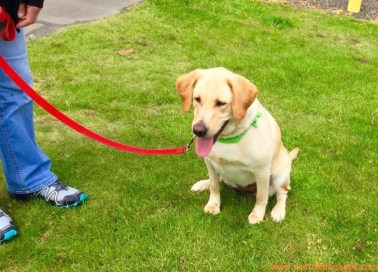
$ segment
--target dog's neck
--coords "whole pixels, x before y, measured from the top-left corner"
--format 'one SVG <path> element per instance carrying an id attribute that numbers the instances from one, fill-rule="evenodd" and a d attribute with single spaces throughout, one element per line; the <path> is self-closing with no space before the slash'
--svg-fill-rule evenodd
<path id="1" fill-rule="evenodd" d="M 252 123 L 254 119 L 257 115 L 259 111 L 260 105 L 260 103 L 257 98 L 256 98 L 249 108 L 248 109 L 243 119 L 239 120 L 232 118 L 229 121 L 227 125 L 221 134 L 221 137 L 232 137 L 238 135 L 247 129 Z"/>

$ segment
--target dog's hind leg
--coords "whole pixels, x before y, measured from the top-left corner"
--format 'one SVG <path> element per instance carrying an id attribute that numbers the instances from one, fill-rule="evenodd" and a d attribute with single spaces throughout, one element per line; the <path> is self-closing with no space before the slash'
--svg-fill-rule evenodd
<path id="1" fill-rule="evenodd" d="M 201 180 L 197 182 L 191 187 L 191 191 L 195 192 L 199 192 L 209 189 L 210 185 L 210 179 L 205 179 L 207 180 Z"/>
<path id="2" fill-rule="evenodd" d="M 290 190 L 290 167 L 289 169 L 280 173 L 274 177 L 273 178 L 272 185 L 276 193 L 276 198 L 277 200 L 275 205 L 271 213 L 271 218 L 272 216 L 273 221 L 278 222 L 282 221 L 284 219 L 286 211 L 286 203 L 288 191 Z"/>

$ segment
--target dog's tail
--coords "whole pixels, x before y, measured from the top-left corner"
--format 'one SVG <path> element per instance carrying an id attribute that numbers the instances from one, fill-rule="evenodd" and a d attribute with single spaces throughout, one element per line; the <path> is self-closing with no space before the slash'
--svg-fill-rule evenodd
<path id="1" fill-rule="evenodd" d="M 295 160 L 297 158 L 300 151 L 301 150 L 297 147 L 295 148 L 291 151 L 290 150 L 289 155 L 291 159 L 291 160 Z"/>

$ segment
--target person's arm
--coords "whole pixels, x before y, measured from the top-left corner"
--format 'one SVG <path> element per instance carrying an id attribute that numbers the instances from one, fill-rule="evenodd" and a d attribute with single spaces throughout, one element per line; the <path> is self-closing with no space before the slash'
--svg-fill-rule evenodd
<path id="1" fill-rule="evenodd" d="M 43 0 L 26 0 L 24 3 L 20 3 L 19 7 L 18 12 L 19 21 L 16 27 L 19 28 L 25 27 L 32 24 L 36 22 L 40 11 L 43 6 Z"/>

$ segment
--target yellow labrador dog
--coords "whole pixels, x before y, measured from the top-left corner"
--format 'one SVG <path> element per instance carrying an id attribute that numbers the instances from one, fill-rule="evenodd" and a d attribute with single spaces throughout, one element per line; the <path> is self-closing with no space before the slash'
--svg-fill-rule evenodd
<path id="1" fill-rule="evenodd" d="M 196 155 L 204 158 L 208 171 L 209 179 L 199 181 L 193 185 L 192 191 L 201 191 L 209 188 L 210 197 L 204 209 L 206 213 L 216 214 L 220 213 L 220 181 L 237 189 L 249 188 L 256 183 L 256 203 L 248 218 L 250 224 L 255 224 L 263 221 L 269 195 L 276 194 L 277 201 L 271 213 L 273 220 L 279 222 L 284 220 L 287 195 L 290 188 L 290 175 L 292 162 L 297 156 L 299 152 L 299 147 L 288 153 L 281 140 L 281 134 L 279 126 L 271 115 L 261 104 L 257 98 L 258 89 L 247 79 L 224 68 L 212 68 L 210 69 L 198 69 L 178 77 L 176 84 L 176 88 L 183 102 L 182 109 L 187 112 L 193 103 L 194 109 L 194 119 L 192 125 L 193 132 L 196 136 Z"/>

